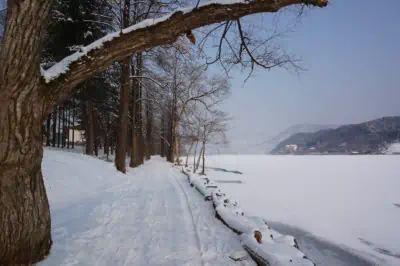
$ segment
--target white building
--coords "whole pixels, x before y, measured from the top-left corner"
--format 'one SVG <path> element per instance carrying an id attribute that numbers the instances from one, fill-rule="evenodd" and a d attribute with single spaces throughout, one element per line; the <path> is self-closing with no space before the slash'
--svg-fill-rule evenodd
<path id="1" fill-rule="evenodd" d="M 296 152 L 298 147 L 297 145 L 293 144 L 289 145 L 287 145 L 285 146 L 287 151 L 292 152 Z"/>
<path id="2" fill-rule="evenodd" d="M 74 140 L 74 143 L 80 143 L 84 142 L 84 132 L 83 130 L 69 129 L 69 139 L 70 141 Z"/>

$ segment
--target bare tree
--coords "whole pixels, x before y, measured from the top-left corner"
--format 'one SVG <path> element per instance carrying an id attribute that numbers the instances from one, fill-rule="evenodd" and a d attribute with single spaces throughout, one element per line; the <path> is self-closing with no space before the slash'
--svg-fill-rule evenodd
<path id="1" fill-rule="evenodd" d="M 198 117 L 200 129 L 200 139 L 202 142 L 202 170 L 201 174 L 205 176 L 205 161 L 206 145 L 213 141 L 219 142 L 221 139 L 225 140 L 226 138 L 225 133 L 228 129 L 227 123 L 230 119 L 227 114 L 221 111 L 217 110 L 209 110 L 202 116 Z"/>
<path id="2" fill-rule="evenodd" d="M 229 93 L 229 84 L 226 77 L 213 75 L 210 79 L 206 71 L 196 59 L 194 54 L 187 43 L 181 40 L 177 45 L 168 49 L 159 49 L 157 56 L 158 66 L 161 68 L 162 72 L 158 74 L 158 79 L 163 82 L 162 88 L 164 91 L 163 95 L 167 95 L 166 99 L 169 107 L 167 111 L 169 120 L 168 134 L 171 145 L 168 146 L 168 154 L 167 159 L 171 162 L 175 161 L 179 163 L 179 152 L 180 126 L 183 118 L 193 104 L 197 103 L 202 104 L 205 108 L 209 108 L 217 103 Z"/>

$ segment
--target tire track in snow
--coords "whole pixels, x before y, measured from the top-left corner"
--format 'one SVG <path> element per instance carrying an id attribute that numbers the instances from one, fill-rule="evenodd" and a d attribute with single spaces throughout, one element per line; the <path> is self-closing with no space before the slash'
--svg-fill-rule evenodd
<path id="1" fill-rule="evenodd" d="M 173 177 L 172 178 L 179 189 L 183 195 L 185 199 L 184 200 L 186 204 L 193 226 L 194 231 L 195 233 L 198 246 L 200 252 L 200 256 L 201 262 L 203 266 L 205 265 L 204 258 L 204 253 L 199 234 L 194 217 L 193 212 L 191 208 L 189 203 L 189 199 L 182 185 L 178 180 L 173 172 L 174 168 L 172 168 L 169 173 L 169 177 Z"/>

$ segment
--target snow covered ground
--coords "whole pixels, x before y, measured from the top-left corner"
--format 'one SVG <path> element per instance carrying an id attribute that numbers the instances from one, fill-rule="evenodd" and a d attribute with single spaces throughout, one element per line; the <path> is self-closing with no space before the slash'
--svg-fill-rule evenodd
<path id="1" fill-rule="evenodd" d="M 169 164 L 157 157 L 134 170 L 130 169 L 126 175 L 118 173 L 112 164 L 95 158 L 72 152 L 46 149 L 44 153 L 43 170 L 51 208 L 53 245 L 50 256 L 39 266 L 70 265 L 216 265 L 255 265 L 251 259 L 236 263 L 228 257 L 234 253 L 243 252 L 239 238 L 215 218 L 215 213 L 211 204 L 204 201 L 198 192 L 189 186 L 187 178 Z"/>
<path id="2" fill-rule="evenodd" d="M 207 157 L 208 165 L 214 169 L 208 168 L 208 177 L 213 180 L 217 180 L 218 185 L 251 214 L 263 216 L 267 221 L 275 221 L 275 227 L 283 233 L 293 235 L 303 242 L 303 251 L 318 265 L 368 265 L 365 260 L 352 256 L 356 254 L 373 262 L 371 265 L 400 265 L 400 156 L 277 156 L 259 155 L 249 156 L 224 155 Z M 306 249 L 313 254 L 307 254 Z"/>

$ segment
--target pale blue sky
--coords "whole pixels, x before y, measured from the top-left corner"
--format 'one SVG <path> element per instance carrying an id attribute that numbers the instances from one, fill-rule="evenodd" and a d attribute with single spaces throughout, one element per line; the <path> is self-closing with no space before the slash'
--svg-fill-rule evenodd
<path id="1" fill-rule="evenodd" d="M 355 123 L 384 116 L 400 115 L 400 0 L 332 0 L 330 6 L 324 9 L 309 10 L 295 32 L 290 34 L 286 43 L 288 50 L 301 57 L 307 70 L 299 76 L 281 69 L 268 72 L 261 70 L 242 87 L 244 75 L 236 73 L 231 97 L 225 103 L 223 107 L 234 117 L 233 128 L 229 135 L 235 139 L 244 137 L 248 141 L 253 142 L 252 137 L 257 142 L 261 135 L 271 136 L 293 124 L 302 123 L 333 124 Z"/>

